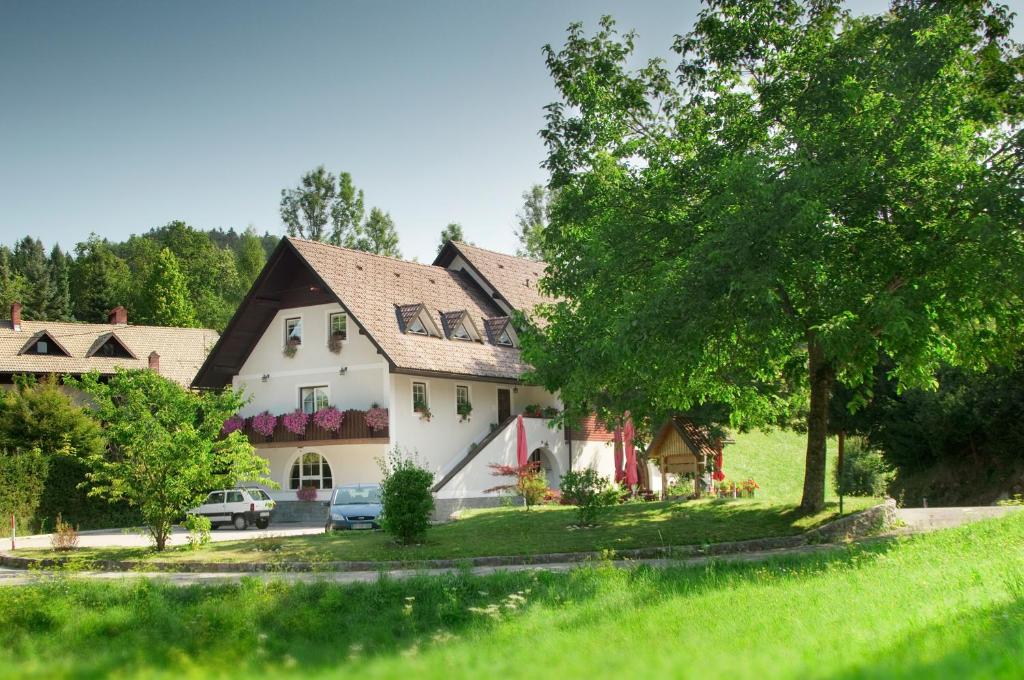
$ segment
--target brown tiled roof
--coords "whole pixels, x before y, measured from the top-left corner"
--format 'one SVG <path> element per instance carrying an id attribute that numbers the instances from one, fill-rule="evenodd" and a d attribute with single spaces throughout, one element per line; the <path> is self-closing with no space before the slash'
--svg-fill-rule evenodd
<path id="1" fill-rule="evenodd" d="M 441 338 L 404 333 L 399 323 L 400 310 L 422 304 L 435 324 L 441 324 L 441 311 L 465 310 L 473 323 L 480 329 L 485 319 L 503 315 L 499 307 L 468 277 L 441 267 L 405 261 L 302 239 L 289 238 L 289 242 L 327 285 L 398 370 L 444 373 L 516 380 L 528 367 L 521 361 L 519 349 L 478 342 L 459 342 Z"/>
<path id="2" fill-rule="evenodd" d="M 15 331 L 10 320 L 1 320 L 0 325 L 0 374 L 34 373 L 39 374 L 81 374 L 96 370 L 102 374 L 112 374 L 116 367 L 131 368 L 148 368 L 148 356 L 154 351 L 160 356 L 160 374 L 188 386 L 218 337 L 214 330 L 203 329 L 42 321 L 22 321 L 20 331 Z M 21 354 L 28 338 L 41 337 L 44 332 L 65 350 L 70 356 Z M 98 341 L 108 339 L 113 332 L 119 340 L 137 359 L 88 356 Z"/>
<path id="3" fill-rule="evenodd" d="M 543 262 L 496 252 L 461 242 L 449 242 L 513 308 L 528 314 L 538 304 L 552 302 L 553 299 L 541 292 L 538 287 L 538 281 L 543 276 L 546 266 Z"/>
<path id="4" fill-rule="evenodd" d="M 721 440 L 713 439 L 708 428 L 695 423 L 689 418 L 678 414 L 664 422 L 655 434 L 648 448 L 652 451 L 659 446 L 668 432 L 674 429 L 695 455 L 705 458 L 714 456 L 721 451 L 722 444 Z"/>

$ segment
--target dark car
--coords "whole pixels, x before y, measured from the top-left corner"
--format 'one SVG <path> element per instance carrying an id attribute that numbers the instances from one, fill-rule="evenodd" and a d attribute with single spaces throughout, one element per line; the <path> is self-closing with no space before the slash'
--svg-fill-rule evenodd
<path id="1" fill-rule="evenodd" d="M 382 510 L 379 484 L 355 484 L 341 486 L 334 488 L 329 507 L 329 516 L 327 521 L 326 530 L 330 531 L 336 529 L 380 529 L 379 522 Z"/>

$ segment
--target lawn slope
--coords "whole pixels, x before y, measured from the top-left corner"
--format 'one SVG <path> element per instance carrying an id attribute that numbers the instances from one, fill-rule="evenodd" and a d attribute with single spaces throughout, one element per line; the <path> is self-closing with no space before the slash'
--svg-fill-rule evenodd
<path id="1" fill-rule="evenodd" d="M 345 586 L 318 583 L 299 585 L 249 580 L 235 586 L 198 586 L 180 589 L 156 583 L 88 583 L 62 579 L 39 586 L 0 589 L 0 675 L 11 677 L 238 677 L 467 678 L 498 677 L 849 678 L 1020 678 L 1024 670 L 1024 514 L 949 531 L 755 564 L 717 564 L 690 568 L 618 570 L 601 564 L 567 573 L 517 573 L 480 577 L 461 575 Z"/>

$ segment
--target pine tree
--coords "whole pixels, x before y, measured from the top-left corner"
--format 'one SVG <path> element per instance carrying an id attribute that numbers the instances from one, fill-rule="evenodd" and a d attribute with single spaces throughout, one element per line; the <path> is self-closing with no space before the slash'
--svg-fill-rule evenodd
<path id="1" fill-rule="evenodd" d="M 21 302 L 24 298 L 26 286 L 24 278 L 15 272 L 12 265 L 12 251 L 6 246 L 0 246 L 0 307 L 5 313 L 13 302 Z"/>
<path id="2" fill-rule="evenodd" d="M 49 274 L 52 293 L 49 314 L 50 319 L 61 321 L 72 321 L 70 282 L 69 259 L 57 244 L 51 251 L 49 259 Z"/>
<path id="3" fill-rule="evenodd" d="M 249 289 L 264 266 L 267 257 L 263 247 L 261 239 L 251 226 L 240 236 L 236 254 L 236 266 L 239 278 L 239 297 L 243 296 Z"/>
<path id="4" fill-rule="evenodd" d="M 96 322 L 101 323 L 106 321 L 108 311 L 119 305 L 126 305 L 132 288 L 131 273 L 126 263 L 114 253 L 108 242 L 92 234 L 88 240 L 76 245 L 76 257 L 71 268 L 72 296 L 72 309 L 75 318 L 81 321 Z"/>
<path id="5" fill-rule="evenodd" d="M 394 222 L 389 213 L 384 212 L 378 208 L 373 207 L 354 245 L 356 249 L 390 257 L 401 258 L 398 235 L 395 229 Z"/>
<path id="6" fill-rule="evenodd" d="M 185 277 L 182 273 L 176 257 L 170 249 L 164 248 L 160 253 L 154 265 L 143 297 L 141 314 L 146 323 L 162 326 L 193 327 L 198 325 L 195 309 L 190 299 Z"/>
<path id="7" fill-rule="evenodd" d="M 14 272 L 22 276 L 27 284 L 23 301 L 23 318 L 27 320 L 52 320 L 51 310 L 53 294 L 49 270 L 49 266 L 43 245 L 40 240 L 26 236 L 15 245 L 12 262 Z"/>

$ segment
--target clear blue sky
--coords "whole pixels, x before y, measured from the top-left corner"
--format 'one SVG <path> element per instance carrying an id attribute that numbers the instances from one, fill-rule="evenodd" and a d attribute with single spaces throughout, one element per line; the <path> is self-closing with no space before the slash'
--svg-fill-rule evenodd
<path id="1" fill-rule="evenodd" d="M 303 172 L 323 163 L 330 171 L 348 170 L 369 202 L 390 211 L 397 224 L 404 256 L 432 259 L 441 227 L 457 220 L 476 244 L 508 252 L 515 250 L 514 219 L 524 188 L 543 180 L 542 107 L 555 98 L 540 50 L 545 43 L 560 44 L 568 23 L 581 20 L 590 28 L 606 13 L 639 32 L 639 56 L 667 55 L 673 34 L 689 31 L 698 3 L 678 0 L 394 2 L 65 2 L 0 0 L 0 241 L 9 243 L 27 233 L 69 247 L 92 232 L 117 240 L 179 218 L 199 228 L 255 226 L 260 232 L 284 233 L 278 214 L 280 189 L 294 185 Z M 864 0 L 857 8 L 878 11 L 885 0 Z"/>

